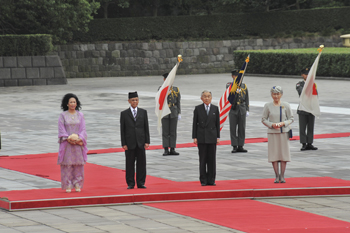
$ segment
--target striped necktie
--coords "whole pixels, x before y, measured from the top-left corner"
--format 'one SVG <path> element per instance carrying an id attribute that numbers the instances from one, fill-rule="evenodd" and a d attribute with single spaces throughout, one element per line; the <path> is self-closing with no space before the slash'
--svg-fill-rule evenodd
<path id="1" fill-rule="evenodd" d="M 136 111 L 137 110 L 133 109 L 133 114 L 135 122 L 136 120 Z"/>

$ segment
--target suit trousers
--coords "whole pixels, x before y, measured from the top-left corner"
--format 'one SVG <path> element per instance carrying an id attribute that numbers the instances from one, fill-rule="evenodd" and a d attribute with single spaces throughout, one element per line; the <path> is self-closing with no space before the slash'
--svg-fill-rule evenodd
<path id="1" fill-rule="evenodd" d="M 231 146 L 243 146 L 245 141 L 245 137 L 246 119 L 246 115 L 241 115 L 241 111 L 235 112 L 231 110 L 230 109 L 229 116 L 230 128 Z"/>
<path id="2" fill-rule="evenodd" d="M 300 143 L 313 143 L 314 134 L 314 130 L 315 116 L 311 114 L 298 114 L 299 116 L 299 127 Z"/>
<path id="3" fill-rule="evenodd" d="M 126 161 L 126 181 L 128 186 L 130 186 L 134 187 L 135 185 L 135 160 L 136 162 L 136 177 L 137 187 L 141 186 L 145 184 L 146 174 L 146 158 L 145 149 L 136 147 L 135 149 L 129 149 L 125 151 Z"/>
<path id="4" fill-rule="evenodd" d="M 162 140 L 163 148 L 165 148 L 169 147 L 174 148 L 176 147 L 177 129 L 178 118 L 177 117 L 173 118 L 170 117 L 170 115 L 168 115 L 162 118 Z"/>
<path id="5" fill-rule="evenodd" d="M 211 144 L 205 143 L 198 143 L 199 157 L 199 165 L 200 177 L 199 177 L 201 184 L 207 184 L 211 185 L 215 183 L 216 171 L 216 143 L 209 143 Z"/>

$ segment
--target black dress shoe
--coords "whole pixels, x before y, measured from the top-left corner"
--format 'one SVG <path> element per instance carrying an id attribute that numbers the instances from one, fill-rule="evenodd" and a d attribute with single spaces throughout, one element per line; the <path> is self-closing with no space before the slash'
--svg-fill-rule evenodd
<path id="1" fill-rule="evenodd" d="M 233 151 L 232 149 L 231 153 L 236 153 L 237 151 L 237 146 L 233 146 Z"/>
<path id="2" fill-rule="evenodd" d="M 142 185 L 140 186 L 137 187 L 139 188 L 146 189 L 146 186 Z"/>
<path id="3" fill-rule="evenodd" d="M 207 186 L 207 184 L 203 183 L 201 183 L 201 186 Z"/>
<path id="4" fill-rule="evenodd" d="M 174 150 L 176 149 L 172 148 L 171 149 L 169 155 L 179 155 L 179 153 Z"/>
<path id="5" fill-rule="evenodd" d="M 134 189 L 134 186 L 128 186 L 127 189 Z"/>
<path id="6" fill-rule="evenodd" d="M 238 146 L 237 152 L 244 152 L 244 153 L 248 151 L 246 150 L 241 146 Z"/>
<path id="7" fill-rule="evenodd" d="M 308 144 L 307 147 L 308 150 L 318 150 L 318 148 L 313 146 L 312 144 Z"/>
<path id="8" fill-rule="evenodd" d="M 306 143 L 303 143 L 301 149 L 299 150 L 303 151 L 308 150 Z"/>
<path id="9" fill-rule="evenodd" d="M 216 186 L 216 183 L 212 183 L 214 184 L 207 184 L 211 186 Z"/>
<path id="10" fill-rule="evenodd" d="M 164 148 L 164 151 L 163 156 L 166 156 L 170 154 L 168 148 Z"/>

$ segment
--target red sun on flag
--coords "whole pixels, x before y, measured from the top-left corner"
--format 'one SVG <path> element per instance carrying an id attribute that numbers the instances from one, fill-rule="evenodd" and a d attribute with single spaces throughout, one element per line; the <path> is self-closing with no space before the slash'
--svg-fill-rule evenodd
<path id="1" fill-rule="evenodd" d="M 166 86 L 161 92 L 159 98 L 159 110 L 162 110 L 164 103 L 165 98 L 167 97 L 168 87 L 170 86 Z"/>
<path id="2" fill-rule="evenodd" d="M 314 82 L 312 95 L 317 95 L 317 88 L 315 83 Z"/>

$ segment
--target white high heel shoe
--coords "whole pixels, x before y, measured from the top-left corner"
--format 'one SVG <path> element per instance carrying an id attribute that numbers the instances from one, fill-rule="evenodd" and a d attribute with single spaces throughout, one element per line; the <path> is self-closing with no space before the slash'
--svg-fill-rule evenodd
<path id="1" fill-rule="evenodd" d="M 81 190 L 79 186 L 77 184 L 75 187 L 75 191 L 77 192 L 81 192 Z"/>

